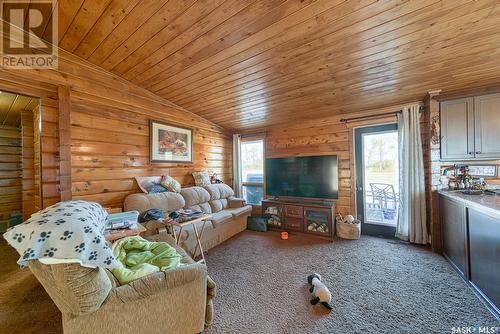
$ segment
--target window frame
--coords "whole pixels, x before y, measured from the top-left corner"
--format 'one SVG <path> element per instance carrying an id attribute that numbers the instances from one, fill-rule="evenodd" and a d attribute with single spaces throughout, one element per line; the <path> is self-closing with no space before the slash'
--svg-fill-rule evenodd
<path id="1" fill-rule="evenodd" d="M 262 197 L 262 201 L 266 198 L 265 175 L 265 164 L 266 160 L 265 143 L 265 136 L 261 135 L 243 135 L 241 138 L 240 146 L 240 151 L 242 151 L 242 147 L 244 143 L 258 142 L 262 142 L 262 147 L 263 169 L 262 171 L 263 177 L 262 183 L 256 182 L 243 182 L 243 175 L 242 171 L 243 169 L 241 155 L 239 161 L 241 172 L 241 178 L 240 182 L 242 194 L 241 194 L 243 198 L 243 187 L 247 186 L 254 187 L 261 187 L 263 192 Z M 247 203 L 255 207 L 260 207 L 262 203 L 256 204 Z"/>

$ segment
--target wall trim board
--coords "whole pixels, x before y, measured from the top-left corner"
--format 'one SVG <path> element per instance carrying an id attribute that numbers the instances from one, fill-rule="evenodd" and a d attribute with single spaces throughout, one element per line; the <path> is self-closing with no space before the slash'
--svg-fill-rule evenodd
<path id="1" fill-rule="evenodd" d="M 61 201 L 72 200 L 71 164 L 71 123 L 70 116 L 71 110 L 70 89 L 66 86 L 58 86 L 59 108 L 59 125 L 58 129 L 59 141 L 59 172 L 60 176 L 59 187 Z"/>

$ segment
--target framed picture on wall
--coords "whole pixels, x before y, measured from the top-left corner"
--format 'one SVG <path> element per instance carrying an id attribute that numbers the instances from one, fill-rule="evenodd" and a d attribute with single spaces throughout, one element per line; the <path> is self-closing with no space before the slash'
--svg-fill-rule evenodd
<path id="1" fill-rule="evenodd" d="M 150 156 L 151 162 L 184 162 L 193 163 L 193 142 L 192 129 L 180 127 L 150 120 Z"/>

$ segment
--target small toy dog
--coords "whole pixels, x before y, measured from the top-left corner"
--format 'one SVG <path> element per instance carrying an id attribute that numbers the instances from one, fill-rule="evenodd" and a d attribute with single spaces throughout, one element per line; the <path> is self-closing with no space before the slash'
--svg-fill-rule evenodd
<path id="1" fill-rule="evenodd" d="M 331 302 L 331 294 L 329 290 L 321 281 L 321 277 L 318 273 L 314 273 L 309 275 L 307 279 L 309 284 L 311 286 L 309 290 L 312 295 L 311 304 L 314 305 L 320 303 L 329 310 L 333 310 L 329 303 Z"/>

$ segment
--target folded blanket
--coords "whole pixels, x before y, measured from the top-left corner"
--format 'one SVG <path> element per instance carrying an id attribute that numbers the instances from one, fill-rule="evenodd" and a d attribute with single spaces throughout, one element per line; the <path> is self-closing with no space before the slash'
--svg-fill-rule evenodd
<path id="1" fill-rule="evenodd" d="M 124 237 L 113 244 L 112 249 L 114 255 L 121 265 L 119 267 L 112 270 L 113 275 L 117 278 L 120 284 L 126 284 L 149 274 L 175 268 L 180 265 L 181 255 L 177 253 L 175 249 L 165 242 L 151 242 L 146 240 L 139 236 Z"/>
<path id="2" fill-rule="evenodd" d="M 95 267 L 113 268 L 119 265 L 112 253 L 103 235 L 107 213 L 99 203 L 77 200 L 57 203 L 32 215 L 26 222 L 10 229 L 3 235 L 7 242 L 16 249 L 21 256 L 17 263 L 25 267 L 29 261 L 37 259 L 41 261 L 50 260 L 55 264 L 54 260 L 64 260 L 64 262 L 72 262 L 79 263 L 84 266 Z"/>

